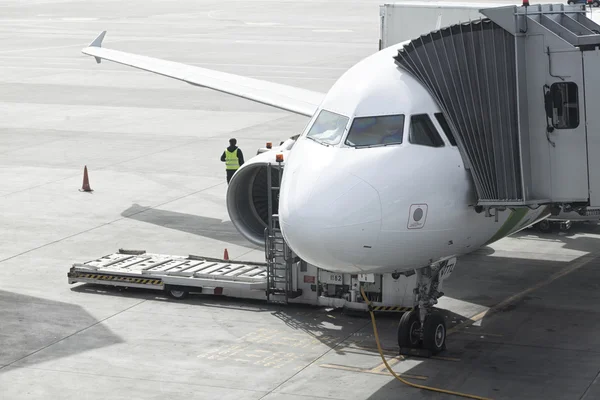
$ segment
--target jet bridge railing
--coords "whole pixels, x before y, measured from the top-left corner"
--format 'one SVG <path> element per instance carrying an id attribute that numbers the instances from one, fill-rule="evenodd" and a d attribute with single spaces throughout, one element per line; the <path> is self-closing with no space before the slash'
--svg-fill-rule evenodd
<path id="1" fill-rule="evenodd" d="M 557 204 L 566 207 L 600 206 L 600 157 L 593 154 L 600 154 L 600 117 L 594 106 L 600 102 L 600 80 L 596 76 L 600 68 L 600 26 L 586 16 L 585 6 L 553 4 L 524 7 L 512 6 L 497 7 L 479 10 L 486 18 L 450 26 L 422 35 L 400 49 L 395 57 L 397 65 L 411 74 L 426 87 L 441 107 L 457 140 L 463 159 L 473 178 L 478 198 L 478 205 L 487 207 L 530 206 L 540 204 Z"/>

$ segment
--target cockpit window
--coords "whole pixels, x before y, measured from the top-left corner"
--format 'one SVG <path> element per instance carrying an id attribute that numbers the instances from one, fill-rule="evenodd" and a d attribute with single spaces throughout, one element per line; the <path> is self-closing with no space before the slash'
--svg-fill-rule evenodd
<path id="1" fill-rule="evenodd" d="M 447 121 L 442 113 L 437 113 L 435 114 L 434 114 L 438 122 L 446 135 L 452 146 L 457 146 L 456 140 L 455 139 L 449 126 Z"/>
<path id="2" fill-rule="evenodd" d="M 412 115 L 411 120 L 409 138 L 409 142 L 413 144 L 435 147 L 440 147 L 444 146 L 444 143 L 437 131 L 431 120 L 427 114 L 421 114 L 419 115 Z"/>
<path id="3" fill-rule="evenodd" d="M 334 145 L 339 143 L 345 131 L 345 128 L 348 122 L 349 118 L 323 109 L 319 114 L 309 131 L 306 137 L 326 145 Z"/>
<path id="4" fill-rule="evenodd" d="M 403 139 L 403 130 L 405 115 L 391 115 L 389 116 L 381 116 L 363 117 L 355 118 L 350 129 L 348 136 L 345 142 L 346 145 L 357 147 L 385 145 L 392 144 L 401 144 Z"/>

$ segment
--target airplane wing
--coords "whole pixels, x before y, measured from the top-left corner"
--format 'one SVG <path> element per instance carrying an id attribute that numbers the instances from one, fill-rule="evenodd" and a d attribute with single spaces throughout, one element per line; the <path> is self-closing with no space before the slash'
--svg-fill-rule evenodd
<path id="1" fill-rule="evenodd" d="M 325 95 L 324 93 L 316 92 L 281 84 L 274 83 L 241 76 L 154 58 L 103 48 L 101 44 L 107 31 L 103 31 L 90 45 L 82 50 L 83 53 L 95 57 L 97 63 L 104 59 L 172 78 L 197 86 L 209 88 L 302 115 L 312 117 Z"/>

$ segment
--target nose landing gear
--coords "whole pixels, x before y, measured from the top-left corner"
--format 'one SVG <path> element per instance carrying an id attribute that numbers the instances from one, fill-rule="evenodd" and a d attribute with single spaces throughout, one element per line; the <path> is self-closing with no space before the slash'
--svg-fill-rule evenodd
<path id="1" fill-rule="evenodd" d="M 437 354 L 446 349 L 446 340 L 447 330 L 444 318 L 438 311 L 432 311 L 428 313 L 423 323 L 421 323 L 418 313 L 414 310 L 404 314 L 398 327 L 398 343 L 400 350 L 400 354 L 407 355 L 415 355 L 427 357 Z"/>
<path id="2" fill-rule="evenodd" d="M 416 270 L 417 278 L 415 293 L 415 308 L 411 311 L 404 314 L 401 319 L 398 328 L 398 343 L 400 350 L 400 354 L 429 357 L 446 349 L 446 342 L 447 330 L 445 320 L 441 313 L 433 308 L 437 301 L 444 294 L 440 290 L 443 282 L 452 272 L 456 263 L 456 258 Z"/>

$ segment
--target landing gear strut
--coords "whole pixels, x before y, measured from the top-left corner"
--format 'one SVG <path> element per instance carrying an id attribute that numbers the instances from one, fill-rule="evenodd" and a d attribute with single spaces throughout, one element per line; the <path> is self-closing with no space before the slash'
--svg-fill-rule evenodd
<path id="1" fill-rule="evenodd" d="M 414 290 L 415 296 L 414 302 L 415 306 L 413 310 L 404 314 L 401 319 L 398 328 L 398 343 L 401 354 L 414 354 L 428 356 L 436 354 L 446 349 L 446 339 L 447 331 L 444 317 L 433 307 L 444 293 L 440 291 L 444 279 L 452 273 L 457 260 L 453 258 L 430 266 L 415 270 L 417 277 L 416 286 Z"/>

